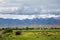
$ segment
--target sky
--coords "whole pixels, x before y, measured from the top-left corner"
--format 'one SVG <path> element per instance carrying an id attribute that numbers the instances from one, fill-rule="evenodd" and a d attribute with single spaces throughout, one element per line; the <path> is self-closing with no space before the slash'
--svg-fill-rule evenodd
<path id="1" fill-rule="evenodd" d="M 27 19 L 25 18 L 32 19 L 37 17 L 42 18 L 52 18 L 50 17 L 56 18 L 57 16 L 60 17 L 59 14 L 60 16 L 60 0 L 0 0 L 0 16 L 1 14 L 0 18 L 5 18 L 18 19 Z M 49 15 L 48 17 L 46 16 Z M 42 15 L 44 16 L 41 16 Z M 53 16 L 52 17 L 52 15 L 53 15 Z"/>

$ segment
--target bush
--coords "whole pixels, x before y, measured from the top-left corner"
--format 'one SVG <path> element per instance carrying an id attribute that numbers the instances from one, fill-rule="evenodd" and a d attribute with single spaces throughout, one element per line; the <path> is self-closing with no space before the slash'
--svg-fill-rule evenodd
<path id="1" fill-rule="evenodd" d="M 3 30 L 1 29 L 0 29 L 1 32 Z"/>
<path id="2" fill-rule="evenodd" d="M 16 35 L 21 35 L 23 33 L 20 31 L 16 31 Z"/>
<path id="3" fill-rule="evenodd" d="M 3 31 L 5 28 L 2 28 Z"/>
<path id="4" fill-rule="evenodd" d="M 9 33 L 14 31 L 10 28 L 6 28 L 3 33 Z"/>

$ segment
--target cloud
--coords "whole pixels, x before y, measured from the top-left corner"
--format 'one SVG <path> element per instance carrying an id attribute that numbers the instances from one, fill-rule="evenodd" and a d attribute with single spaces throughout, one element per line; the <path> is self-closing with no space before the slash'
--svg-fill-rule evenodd
<path id="1" fill-rule="evenodd" d="M 19 19 L 20 20 L 29 19 L 40 18 L 38 19 L 43 18 L 45 19 L 46 18 L 59 18 L 60 16 L 60 15 L 49 15 L 51 14 L 47 15 L 14 15 L 4 14 L 6 15 L 0 14 L 0 18 L 9 19 Z"/>
<path id="2" fill-rule="evenodd" d="M 0 18 L 9 19 L 7 18 L 13 19 L 17 19 L 21 20 L 26 19 L 32 19 L 36 16 L 33 15 L 29 16 L 30 15 L 11 15 L 7 14 L 9 15 L 5 14 L 6 15 L 0 14 L 1 15 Z"/>
<path id="3" fill-rule="evenodd" d="M 5 5 L 9 6 L 10 4 L 12 6 L 13 3 L 16 7 L 16 5 L 19 6 L 19 4 L 22 4 L 22 6 L 26 6 L 26 5 L 30 6 L 37 7 L 43 6 L 47 8 L 47 7 L 50 8 L 60 8 L 59 5 L 60 7 L 59 3 L 60 5 L 60 0 L 1 0 L 1 2 L 5 2 L 6 3 L 1 5 Z M 7 5 L 7 4 L 8 4 L 9 5 Z"/>
<path id="4" fill-rule="evenodd" d="M 60 0 L 0 0 L 0 11 L 1 13 L 0 14 L 4 14 L 9 13 L 7 14 L 13 13 L 15 16 L 15 14 L 22 15 L 20 14 L 27 15 L 31 15 L 29 14 L 33 15 L 34 13 L 34 15 L 39 14 L 37 15 L 45 13 L 43 14 L 54 14 L 52 13 L 56 14 L 59 14 L 60 15 L 58 12 L 60 12 Z M 57 13 L 55 13 L 55 12 L 56 12 Z"/>
<path id="5" fill-rule="evenodd" d="M 8 13 L 8 14 L 17 10 L 19 7 L 0 7 L 0 10 L 1 14 L 4 13 Z"/>
<path id="6" fill-rule="evenodd" d="M 0 0 L 0 3 L 5 3 L 5 1 L 4 0 Z"/>
<path id="7" fill-rule="evenodd" d="M 35 7 L 25 6 L 24 7 L 20 6 L 21 7 L 0 7 L 0 14 L 12 14 L 17 15 L 15 14 L 20 15 L 33 15 L 46 14 L 52 14 L 56 15 L 56 14 L 60 15 L 60 9 L 44 9 Z"/>
<path id="8" fill-rule="evenodd" d="M 0 7 L 0 14 L 10 14 L 17 15 L 15 14 L 20 15 L 34 15 L 47 14 L 52 14 L 56 15 L 56 14 L 60 15 L 60 9 L 50 9 L 40 8 L 28 6 L 23 6 L 25 7 L 21 6 L 19 7 Z"/>

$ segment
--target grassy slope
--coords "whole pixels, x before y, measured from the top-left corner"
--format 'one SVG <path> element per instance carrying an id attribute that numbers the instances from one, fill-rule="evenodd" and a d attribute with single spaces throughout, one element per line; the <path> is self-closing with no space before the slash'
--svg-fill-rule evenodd
<path id="1" fill-rule="evenodd" d="M 12 34 L 11 32 L 10 35 L 5 34 L 1 35 L 0 36 L 0 40 L 60 40 L 60 33 L 59 29 L 57 30 L 53 29 L 55 30 L 50 30 L 50 33 L 49 30 L 39 30 L 41 31 L 37 30 L 35 30 L 31 31 L 33 30 L 29 31 L 31 30 L 26 31 L 22 31 L 22 34 L 20 35 L 15 35 L 15 31 L 17 30 L 14 30 Z M 2 37 L 1 38 L 1 36 L 2 36 Z"/>

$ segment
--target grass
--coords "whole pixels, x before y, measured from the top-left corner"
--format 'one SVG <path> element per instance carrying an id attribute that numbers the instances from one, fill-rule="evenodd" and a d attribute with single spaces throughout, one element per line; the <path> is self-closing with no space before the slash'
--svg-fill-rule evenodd
<path id="1" fill-rule="evenodd" d="M 22 33 L 21 35 L 15 35 L 15 32 L 18 30 L 13 30 L 13 32 L 11 33 L 1 34 L 0 36 L 0 40 L 60 40 L 60 29 L 41 29 L 37 30 L 22 30 L 21 29 Z M 1 30 L 0 32 L 2 32 Z"/>

